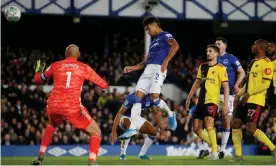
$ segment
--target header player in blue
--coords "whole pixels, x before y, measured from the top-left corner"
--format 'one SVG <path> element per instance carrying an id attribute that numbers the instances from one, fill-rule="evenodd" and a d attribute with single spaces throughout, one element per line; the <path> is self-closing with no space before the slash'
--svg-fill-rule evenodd
<path id="1" fill-rule="evenodd" d="M 134 104 L 131 110 L 131 120 L 132 122 L 130 128 L 123 134 L 121 138 L 130 137 L 137 134 L 137 130 L 136 125 L 139 121 L 141 112 L 142 101 L 149 92 L 153 105 L 152 110 L 154 112 L 158 111 L 156 106 L 160 103 L 159 96 L 161 92 L 161 88 L 166 77 L 168 64 L 175 55 L 179 48 L 178 43 L 170 33 L 162 30 L 159 21 L 156 17 L 151 16 L 147 17 L 143 20 L 143 24 L 147 32 L 153 39 L 150 45 L 148 54 L 145 60 L 137 65 L 133 66 L 126 66 L 124 69 L 124 73 L 128 73 L 134 71 L 144 69 L 144 71 L 139 80 L 136 87 L 135 100 Z M 163 134 L 165 134 L 163 123 L 160 118 L 156 118 L 157 120 L 157 124 Z"/>
<path id="2" fill-rule="evenodd" d="M 114 120 L 111 136 L 111 142 L 113 142 L 114 143 L 117 139 L 117 127 L 119 126 L 124 130 L 128 129 L 132 122 L 130 118 L 131 110 L 133 106 L 135 99 L 135 95 L 136 94 L 132 93 L 127 96 L 127 97 L 123 103 Z M 138 156 L 141 159 L 150 159 L 146 154 L 147 151 L 155 140 L 157 134 L 157 130 L 150 122 L 145 119 L 141 117 L 136 125 L 136 127 L 140 133 L 147 134 L 149 136 L 145 139 L 144 144 Z M 158 108 L 163 111 L 164 111 L 168 114 L 170 126 L 172 130 L 176 130 L 177 124 L 175 113 L 170 110 L 166 103 L 162 100 L 161 99 L 159 105 L 158 103 Z M 127 138 L 121 141 L 121 150 L 120 159 L 122 160 L 126 160 L 126 150 L 130 141 L 130 138 Z M 152 105 L 149 93 L 142 101 L 142 110 L 145 110 L 146 108 L 150 108 Z"/>
<path id="3" fill-rule="evenodd" d="M 220 37 L 216 37 L 216 44 L 220 49 L 220 54 L 218 57 L 218 62 L 226 67 L 229 81 L 229 91 L 230 89 L 229 96 L 229 112 L 225 115 L 223 115 L 223 130 L 222 135 L 221 146 L 219 154 L 219 158 L 222 159 L 224 158 L 224 152 L 229 138 L 230 132 L 230 124 L 233 116 L 234 104 L 235 94 L 239 92 L 239 86 L 245 76 L 245 73 L 238 59 L 233 55 L 225 51 L 228 45 L 228 41 L 224 38 Z M 224 90 L 225 89 L 221 88 L 220 97 L 220 107 L 223 106 L 224 98 Z"/>

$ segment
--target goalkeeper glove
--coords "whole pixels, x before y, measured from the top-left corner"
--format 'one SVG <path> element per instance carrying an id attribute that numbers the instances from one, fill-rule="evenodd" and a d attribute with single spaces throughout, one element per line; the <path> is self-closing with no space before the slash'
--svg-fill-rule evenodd
<path id="1" fill-rule="evenodd" d="M 41 60 L 37 60 L 35 66 L 34 67 L 35 73 L 39 73 L 38 72 L 42 73 L 43 72 L 46 65 L 43 61 L 43 63 L 41 63 Z"/>

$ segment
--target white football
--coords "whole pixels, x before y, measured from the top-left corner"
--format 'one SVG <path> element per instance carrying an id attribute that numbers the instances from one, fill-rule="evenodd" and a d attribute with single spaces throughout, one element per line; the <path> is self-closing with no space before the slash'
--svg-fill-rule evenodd
<path id="1" fill-rule="evenodd" d="M 5 13 L 4 14 L 7 21 L 12 22 L 16 22 L 20 20 L 21 16 L 21 12 L 18 7 L 14 6 L 9 6 L 9 7 L 5 9 Z"/>

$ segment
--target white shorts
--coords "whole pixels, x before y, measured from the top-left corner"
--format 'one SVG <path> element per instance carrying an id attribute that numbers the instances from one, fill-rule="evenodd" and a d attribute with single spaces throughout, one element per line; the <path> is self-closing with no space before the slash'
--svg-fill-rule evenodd
<path id="1" fill-rule="evenodd" d="M 229 116 L 233 116 L 234 107 L 234 103 L 235 95 L 229 95 L 229 100 L 228 104 L 229 108 L 229 113 L 228 114 Z M 224 95 L 221 94 L 220 97 L 220 102 L 219 111 L 222 110 L 224 103 Z"/>
<path id="2" fill-rule="evenodd" d="M 138 131 L 139 131 L 142 126 L 147 120 L 141 117 L 138 117 L 139 119 L 136 124 L 135 126 Z M 127 116 L 122 116 L 120 120 L 120 121 L 119 125 L 121 129 L 126 130 L 126 128 L 124 128 L 122 122 L 123 124 L 123 119 L 127 118 L 128 119 L 129 119 L 132 124 L 131 119 L 131 118 Z"/>
<path id="3" fill-rule="evenodd" d="M 161 71 L 161 65 L 152 64 L 148 64 L 150 65 L 147 65 L 143 73 L 140 77 L 136 87 L 136 91 L 141 91 L 145 94 L 152 93 L 161 93 L 161 89 L 164 81 L 166 77 L 167 72 L 166 70 L 163 74 Z"/>

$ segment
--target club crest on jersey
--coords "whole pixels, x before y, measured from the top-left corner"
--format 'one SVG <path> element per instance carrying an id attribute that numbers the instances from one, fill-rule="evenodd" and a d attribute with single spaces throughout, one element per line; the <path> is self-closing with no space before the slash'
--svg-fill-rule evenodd
<path id="1" fill-rule="evenodd" d="M 123 104 L 126 105 L 129 103 L 128 99 L 127 101 L 126 99 Z"/>
<path id="2" fill-rule="evenodd" d="M 228 59 L 224 59 L 223 62 L 223 64 L 228 64 Z"/>
<path id="3" fill-rule="evenodd" d="M 256 68 L 260 65 L 256 64 L 255 68 Z"/>
<path id="4" fill-rule="evenodd" d="M 265 72 L 266 75 L 270 75 L 272 73 L 271 68 L 267 68 L 266 67 Z"/>

